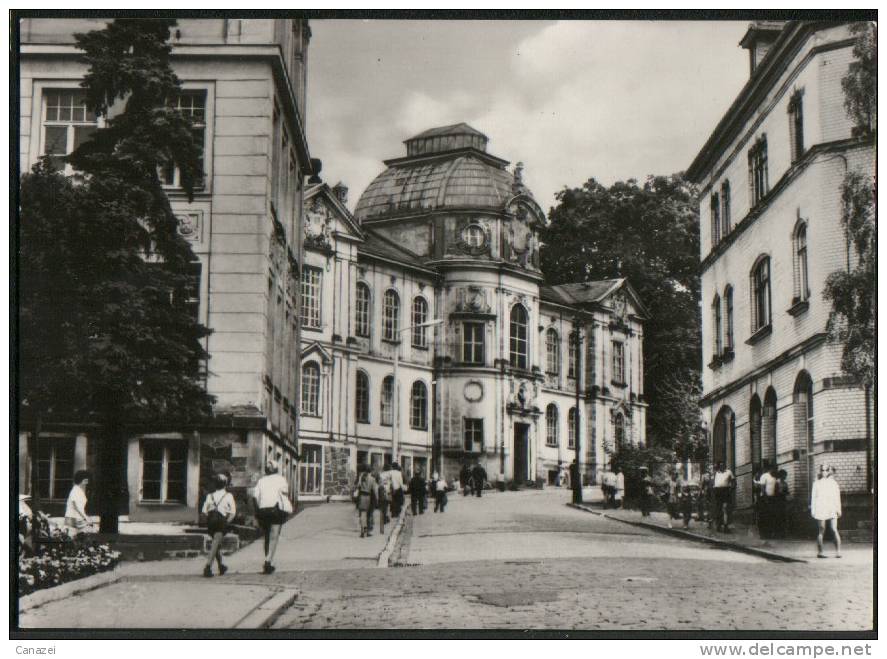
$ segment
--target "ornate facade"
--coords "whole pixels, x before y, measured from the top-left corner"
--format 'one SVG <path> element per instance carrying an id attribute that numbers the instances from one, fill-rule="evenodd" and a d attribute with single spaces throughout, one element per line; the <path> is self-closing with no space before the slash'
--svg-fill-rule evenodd
<path id="1" fill-rule="evenodd" d="M 520 163 L 510 172 L 507 162 L 486 152 L 487 136 L 462 123 L 428 130 L 406 141 L 407 156 L 384 161 L 387 167 L 361 195 L 353 215 L 346 208 L 347 188 L 322 184 L 306 189 L 304 268 L 302 272 L 302 363 L 300 488 L 302 497 L 344 496 L 356 465 L 397 459 L 407 471 L 418 465 L 455 479 L 463 463 L 481 461 L 492 481 L 552 481 L 574 459 L 577 415 L 582 470 L 592 481 L 621 442 L 645 441 L 642 354 L 644 307 L 626 280 L 610 280 L 546 287 L 539 269 L 539 230 L 547 218 L 523 182 Z"/>

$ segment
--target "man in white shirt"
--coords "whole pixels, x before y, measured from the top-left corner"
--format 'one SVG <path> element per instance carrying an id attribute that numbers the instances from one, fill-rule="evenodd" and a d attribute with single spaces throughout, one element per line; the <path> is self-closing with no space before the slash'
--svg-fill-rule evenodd
<path id="1" fill-rule="evenodd" d="M 282 526 L 289 516 L 281 506 L 283 497 L 288 497 L 288 481 L 278 473 L 278 465 L 276 461 L 268 460 L 265 469 L 266 475 L 257 481 L 254 487 L 254 496 L 256 508 L 256 518 L 263 531 L 265 558 L 263 569 L 263 574 L 270 574 L 274 572 L 273 562 Z"/>
<path id="2" fill-rule="evenodd" d="M 91 522 L 86 512 L 87 498 L 85 489 L 88 485 L 90 475 L 88 471 L 78 470 L 74 475 L 74 483 L 67 498 L 65 514 L 65 523 L 66 531 L 71 537 L 75 537 L 91 528 Z"/>
<path id="3" fill-rule="evenodd" d="M 841 540 L 838 530 L 838 519 L 842 513 L 840 490 L 839 486 L 835 478 L 837 470 L 834 466 L 827 467 L 821 464 L 819 471 L 819 478 L 814 482 L 811 493 L 811 513 L 818 525 L 817 546 L 818 550 L 817 558 L 827 558 L 823 552 L 823 538 L 827 526 L 831 528 L 836 548 L 836 557 L 841 558 Z"/>
<path id="4" fill-rule="evenodd" d="M 728 532 L 732 514 L 731 497 L 733 484 L 735 479 L 731 471 L 725 467 L 724 463 L 717 463 L 714 479 L 713 492 L 716 512 L 717 528 L 718 531 Z"/>
<path id="5" fill-rule="evenodd" d="M 403 476 L 399 464 L 394 462 L 390 473 L 391 491 L 391 515 L 395 518 L 399 516 L 404 502 L 404 487 Z"/>
<path id="6" fill-rule="evenodd" d="M 777 469 L 775 467 L 765 472 L 757 479 L 753 483 L 759 488 L 759 531 L 762 538 L 770 538 L 774 533 L 774 528 L 775 508 L 778 484 Z"/>

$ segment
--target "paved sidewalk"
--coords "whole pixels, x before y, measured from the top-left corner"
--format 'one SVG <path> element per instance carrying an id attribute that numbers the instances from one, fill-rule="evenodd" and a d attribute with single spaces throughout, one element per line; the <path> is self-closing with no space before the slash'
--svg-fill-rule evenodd
<path id="1" fill-rule="evenodd" d="M 586 507 L 609 518 L 634 524 L 643 524 L 645 528 L 667 532 L 675 536 L 682 536 L 692 540 L 703 541 L 709 540 L 731 545 L 738 550 L 748 550 L 763 556 L 770 554 L 775 558 L 806 562 L 817 561 L 815 540 L 762 539 L 755 528 L 736 523 L 731 526 L 731 532 L 722 533 L 708 527 L 707 524 L 692 520 L 688 529 L 683 529 L 683 520 L 671 520 L 673 528 L 669 529 L 669 515 L 664 512 L 653 512 L 647 517 L 643 517 L 638 510 L 604 509 L 600 497 L 590 503 L 586 501 Z M 845 540 L 842 544 L 842 561 L 850 564 L 873 565 L 873 547 L 871 542 L 849 542 Z M 826 539 L 825 551 L 831 560 L 834 556 L 834 545 Z"/>
<path id="2" fill-rule="evenodd" d="M 269 622 L 276 614 L 274 602 L 287 603 L 289 593 L 296 594 L 284 579 L 278 581 L 278 575 L 302 571 L 375 568 L 395 524 L 386 525 L 384 534 L 378 533 L 378 527 L 370 538 L 360 538 L 356 511 L 351 503 L 332 503 L 307 508 L 284 525 L 275 559 L 275 575 L 261 575 L 264 556 L 263 544 L 261 538 L 224 559 L 230 571 L 224 576 L 207 579 L 202 576 L 205 557 L 200 558 L 164 561 L 126 562 L 116 569 L 122 579 L 113 584 L 25 611 L 20 616 L 19 625 L 23 628 L 69 628 L 92 627 L 123 628 L 229 628 L 246 623 L 253 627 Z"/>

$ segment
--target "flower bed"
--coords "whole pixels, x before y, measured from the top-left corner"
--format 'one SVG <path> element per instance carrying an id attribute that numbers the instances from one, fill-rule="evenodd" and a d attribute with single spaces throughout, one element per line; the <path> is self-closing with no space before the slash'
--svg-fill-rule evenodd
<path id="1" fill-rule="evenodd" d="M 112 570 L 120 561 L 120 553 L 112 550 L 107 544 L 76 542 L 61 536 L 56 538 L 49 544 L 42 545 L 41 550 L 36 556 L 19 556 L 18 596 L 24 596 L 37 590 L 56 586 L 101 572 Z"/>

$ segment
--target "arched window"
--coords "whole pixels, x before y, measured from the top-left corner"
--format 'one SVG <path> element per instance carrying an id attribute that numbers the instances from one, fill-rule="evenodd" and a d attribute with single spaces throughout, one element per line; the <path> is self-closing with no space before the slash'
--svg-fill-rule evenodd
<path id="1" fill-rule="evenodd" d="M 752 471 L 756 473 L 759 472 L 762 466 L 762 411 L 760 399 L 756 394 L 751 399 L 749 410 L 749 434 Z"/>
<path id="2" fill-rule="evenodd" d="M 524 369 L 528 369 L 528 313 L 522 305 L 518 304 L 512 308 L 510 316 L 510 366 L 514 368 Z"/>
<path id="3" fill-rule="evenodd" d="M 814 427 L 813 382 L 808 372 L 802 371 L 798 376 L 795 383 L 793 404 L 794 412 L 794 432 L 796 440 L 795 449 L 802 455 L 806 455 L 806 471 L 808 487 L 812 487 L 815 478 L 814 467 Z"/>
<path id="4" fill-rule="evenodd" d="M 731 229 L 731 193 L 729 180 L 724 180 L 721 186 L 721 212 L 722 236 L 726 237 L 729 233 Z"/>
<path id="5" fill-rule="evenodd" d="M 731 351 L 734 349 L 734 317 L 733 294 L 733 287 L 729 285 L 725 288 L 724 295 L 725 318 L 724 349 Z"/>
<path id="6" fill-rule="evenodd" d="M 385 292 L 383 302 L 383 339 L 391 341 L 396 341 L 398 337 L 399 319 L 399 297 L 396 291 L 390 289 Z"/>
<path id="7" fill-rule="evenodd" d="M 767 468 L 777 466 L 777 400 L 775 390 L 771 386 L 765 394 L 763 414 L 762 451 L 764 467 Z"/>
<path id="8" fill-rule="evenodd" d="M 320 369 L 316 362 L 311 361 L 304 364 L 302 368 L 301 397 L 301 414 L 311 416 L 319 416 L 319 397 Z"/>
<path id="9" fill-rule="evenodd" d="M 624 427 L 625 423 L 623 414 L 617 413 L 614 420 L 614 440 L 615 448 L 617 452 L 623 448 L 625 439 L 625 429 Z"/>
<path id="10" fill-rule="evenodd" d="M 427 429 L 427 390 L 425 384 L 420 381 L 416 381 L 412 384 L 410 407 L 411 411 L 410 418 L 412 428 L 424 430 Z"/>
<path id="11" fill-rule="evenodd" d="M 358 337 L 370 337 L 370 288 L 366 283 L 358 282 L 356 289 L 355 324 L 355 332 Z"/>
<path id="12" fill-rule="evenodd" d="M 548 374 L 555 375 L 559 374 L 560 362 L 560 341 L 557 331 L 553 329 L 549 329 L 546 333 L 546 371 Z"/>
<path id="13" fill-rule="evenodd" d="M 713 356 L 716 358 L 720 356 L 722 352 L 722 326 L 721 303 L 720 296 L 716 294 L 711 306 L 712 310 L 712 342 Z"/>
<path id="14" fill-rule="evenodd" d="M 393 407 L 394 397 L 394 380 L 393 376 L 387 376 L 383 379 L 381 394 L 381 415 L 380 420 L 382 425 L 393 425 L 394 413 Z"/>
<path id="15" fill-rule="evenodd" d="M 553 402 L 546 407 L 546 427 L 547 431 L 546 438 L 546 445 L 554 447 L 558 446 L 558 423 L 559 423 L 557 407 Z"/>
<path id="16" fill-rule="evenodd" d="M 751 273 L 750 283 L 751 297 L 751 329 L 753 333 L 769 325 L 771 321 L 770 261 L 768 256 L 762 256 L 757 261 Z"/>
<path id="17" fill-rule="evenodd" d="M 712 249 L 717 246 L 721 239 L 720 202 L 719 193 L 713 192 L 710 198 L 711 226 Z"/>
<path id="18" fill-rule="evenodd" d="M 568 371 L 567 378 L 573 378 L 577 377 L 577 358 L 578 354 L 577 350 L 576 331 L 570 333 L 568 352 Z"/>
<path id="19" fill-rule="evenodd" d="M 794 298 L 793 302 L 798 302 L 808 300 L 810 295 L 809 286 L 808 264 L 807 249 L 807 224 L 804 222 L 800 222 L 797 227 L 794 236 Z"/>
<path id="20" fill-rule="evenodd" d="M 426 301 L 421 295 L 414 298 L 412 306 L 412 328 L 411 333 L 413 346 L 423 348 L 427 347 L 427 327 L 421 326 L 428 322 L 428 306 Z"/>
<path id="21" fill-rule="evenodd" d="M 369 423 L 369 398 L 370 394 L 369 377 L 365 372 L 359 370 L 356 374 L 355 401 L 355 411 L 356 421 L 362 423 Z"/>
<path id="22" fill-rule="evenodd" d="M 712 448 L 712 456 L 714 465 L 722 463 L 729 469 L 735 473 L 735 416 L 730 407 L 723 407 L 719 412 L 714 424 Z"/>
<path id="23" fill-rule="evenodd" d="M 575 407 L 571 407 L 568 412 L 568 448 L 575 449 L 576 443 L 576 433 L 577 413 Z"/>

